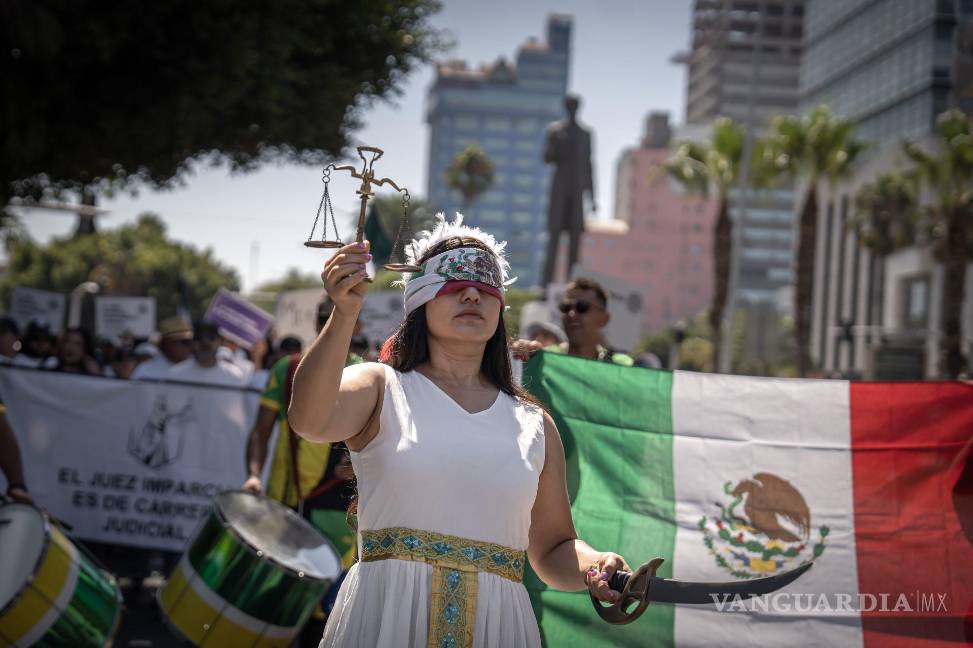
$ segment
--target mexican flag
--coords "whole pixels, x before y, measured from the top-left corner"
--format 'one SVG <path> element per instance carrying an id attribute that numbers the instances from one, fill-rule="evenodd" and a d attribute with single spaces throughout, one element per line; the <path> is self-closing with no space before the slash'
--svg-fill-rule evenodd
<path id="1" fill-rule="evenodd" d="M 540 352 L 525 367 L 523 384 L 549 407 L 565 445 L 569 494 L 578 535 L 594 547 L 622 554 L 633 568 L 657 556 L 667 559 L 657 575 L 684 581 L 733 581 L 773 575 L 814 560 L 812 569 L 778 593 L 750 600 L 719 600 L 708 606 L 651 605 L 639 621 L 623 626 L 608 625 L 595 614 L 586 592 L 564 593 L 546 589 L 532 573 L 526 580 L 547 646 L 960 646 L 973 638 L 973 388 L 963 383 L 860 383 L 832 380 L 767 379 L 633 368 Z"/>

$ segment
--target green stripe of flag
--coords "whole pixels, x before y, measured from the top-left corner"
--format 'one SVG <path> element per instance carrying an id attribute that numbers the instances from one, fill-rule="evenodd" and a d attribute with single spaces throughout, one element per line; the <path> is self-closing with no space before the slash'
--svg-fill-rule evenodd
<path id="1" fill-rule="evenodd" d="M 655 556 L 668 558 L 658 575 L 670 577 L 676 535 L 672 456 L 671 372 L 627 367 L 544 352 L 536 354 L 525 367 L 523 385 L 546 405 L 557 425 L 565 448 L 568 488 L 578 536 L 600 551 L 615 551 L 624 556 L 633 569 Z M 563 647 L 673 645 L 674 609 L 666 605 L 652 605 L 638 622 L 624 626 L 612 626 L 599 619 L 585 592 L 568 593 L 549 590 L 530 570 L 525 579 L 546 646 Z"/>

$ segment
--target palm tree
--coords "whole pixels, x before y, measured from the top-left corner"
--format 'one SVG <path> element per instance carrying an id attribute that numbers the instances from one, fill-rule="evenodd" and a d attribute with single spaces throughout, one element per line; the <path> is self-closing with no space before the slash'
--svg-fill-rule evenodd
<path id="1" fill-rule="evenodd" d="M 761 154 L 758 163 L 763 173 L 806 182 L 799 219 L 799 234 L 797 254 L 795 300 L 795 329 L 798 375 L 805 377 L 810 367 L 809 351 L 816 242 L 819 206 L 817 201 L 818 189 L 827 180 L 832 186 L 841 178 L 847 176 L 858 155 L 865 149 L 865 144 L 854 138 L 854 122 L 834 116 L 827 106 L 819 106 L 805 117 L 781 116 L 774 119 L 767 137 L 760 145 Z"/>
<path id="2" fill-rule="evenodd" d="M 477 197 L 491 187 L 494 181 L 494 165 L 482 148 L 475 144 L 470 144 L 456 156 L 445 172 L 446 185 L 457 191 L 463 196 L 464 210 L 468 210 Z"/>
<path id="3" fill-rule="evenodd" d="M 714 371 L 718 371 L 720 366 L 723 313 L 727 302 L 732 251 L 732 224 L 729 214 L 729 195 L 737 183 L 741 172 L 744 143 L 746 135 L 744 127 L 730 119 L 723 117 L 714 122 L 710 140 L 706 142 L 684 142 L 679 144 L 674 154 L 665 164 L 665 170 L 688 191 L 704 195 L 715 194 L 718 202 L 718 212 L 713 231 L 714 291 L 708 318 L 712 333 L 713 347 L 712 361 Z"/>
<path id="4" fill-rule="evenodd" d="M 916 183 L 898 173 L 885 173 L 878 176 L 874 181 L 861 186 L 855 197 L 854 208 L 847 226 L 856 232 L 859 245 L 869 250 L 870 278 L 873 295 L 880 295 L 884 286 L 886 257 L 896 251 L 914 244 L 916 239 L 917 203 Z M 870 302 L 866 308 L 870 309 L 874 306 Z"/>
<path id="5" fill-rule="evenodd" d="M 964 299 L 966 265 L 973 256 L 973 127 L 968 116 L 956 109 L 940 114 L 935 129 L 937 141 L 936 151 L 929 152 L 913 142 L 904 144 L 905 153 L 914 164 L 914 173 L 923 188 L 928 189 L 931 201 L 920 209 L 921 222 L 936 257 L 944 265 L 942 311 L 941 371 L 949 378 L 955 378 L 967 367 L 962 348 L 961 313 Z"/>

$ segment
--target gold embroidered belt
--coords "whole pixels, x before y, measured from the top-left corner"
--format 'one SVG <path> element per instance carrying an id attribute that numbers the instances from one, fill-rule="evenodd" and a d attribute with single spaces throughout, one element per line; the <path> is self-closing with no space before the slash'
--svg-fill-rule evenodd
<path id="1" fill-rule="evenodd" d="M 375 530 L 362 530 L 362 562 L 394 559 L 424 562 L 433 566 L 431 599 L 429 615 L 428 648 L 472 648 L 477 592 L 477 572 L 488 572 L 516 582 L 522 582 L 526 559 L 525 552 L 500 545 L 432 532 L 400 527 Z"/>

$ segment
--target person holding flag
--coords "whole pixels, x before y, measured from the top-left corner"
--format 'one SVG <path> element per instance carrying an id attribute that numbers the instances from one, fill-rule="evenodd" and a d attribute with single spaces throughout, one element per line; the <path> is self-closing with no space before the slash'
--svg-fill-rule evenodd
<path id="1" fill-rule="evenodd" d="M 421 270 L 403 275 L 405 320 L 382 350 L 386 364 L 366 363 L 342 369 L 367 287 L 365 264 L 371 259 L 367 243 L 344 246 L 326 264 L 321 278 L 336 308 L 296 371 L 288 416 L 293 431 L 314 443 L 346 442 L 358 481 L 358 559 L 343 582 L 322 639 L 322 648 L 361 646 L 464 646 L 517 648 L 541 646 L 537 623 L 522 579 L 527 559 L 543 582 L 559 590 L 588 590 L 598 601 L 615 602 L 621 595 L 607 584 L 617 570 L 631 571 L 621 555 L 592 548 L 577 537 L 567 495 L 563 448 L 554 422 L 534 398 L 513 384 L 502 311 L 508 270 L 503 244 L 481 230 L 463 226 L 461 217 L 449 224 L 441 214 L 437 226 L 407 246 L 411 262 Z"/>

